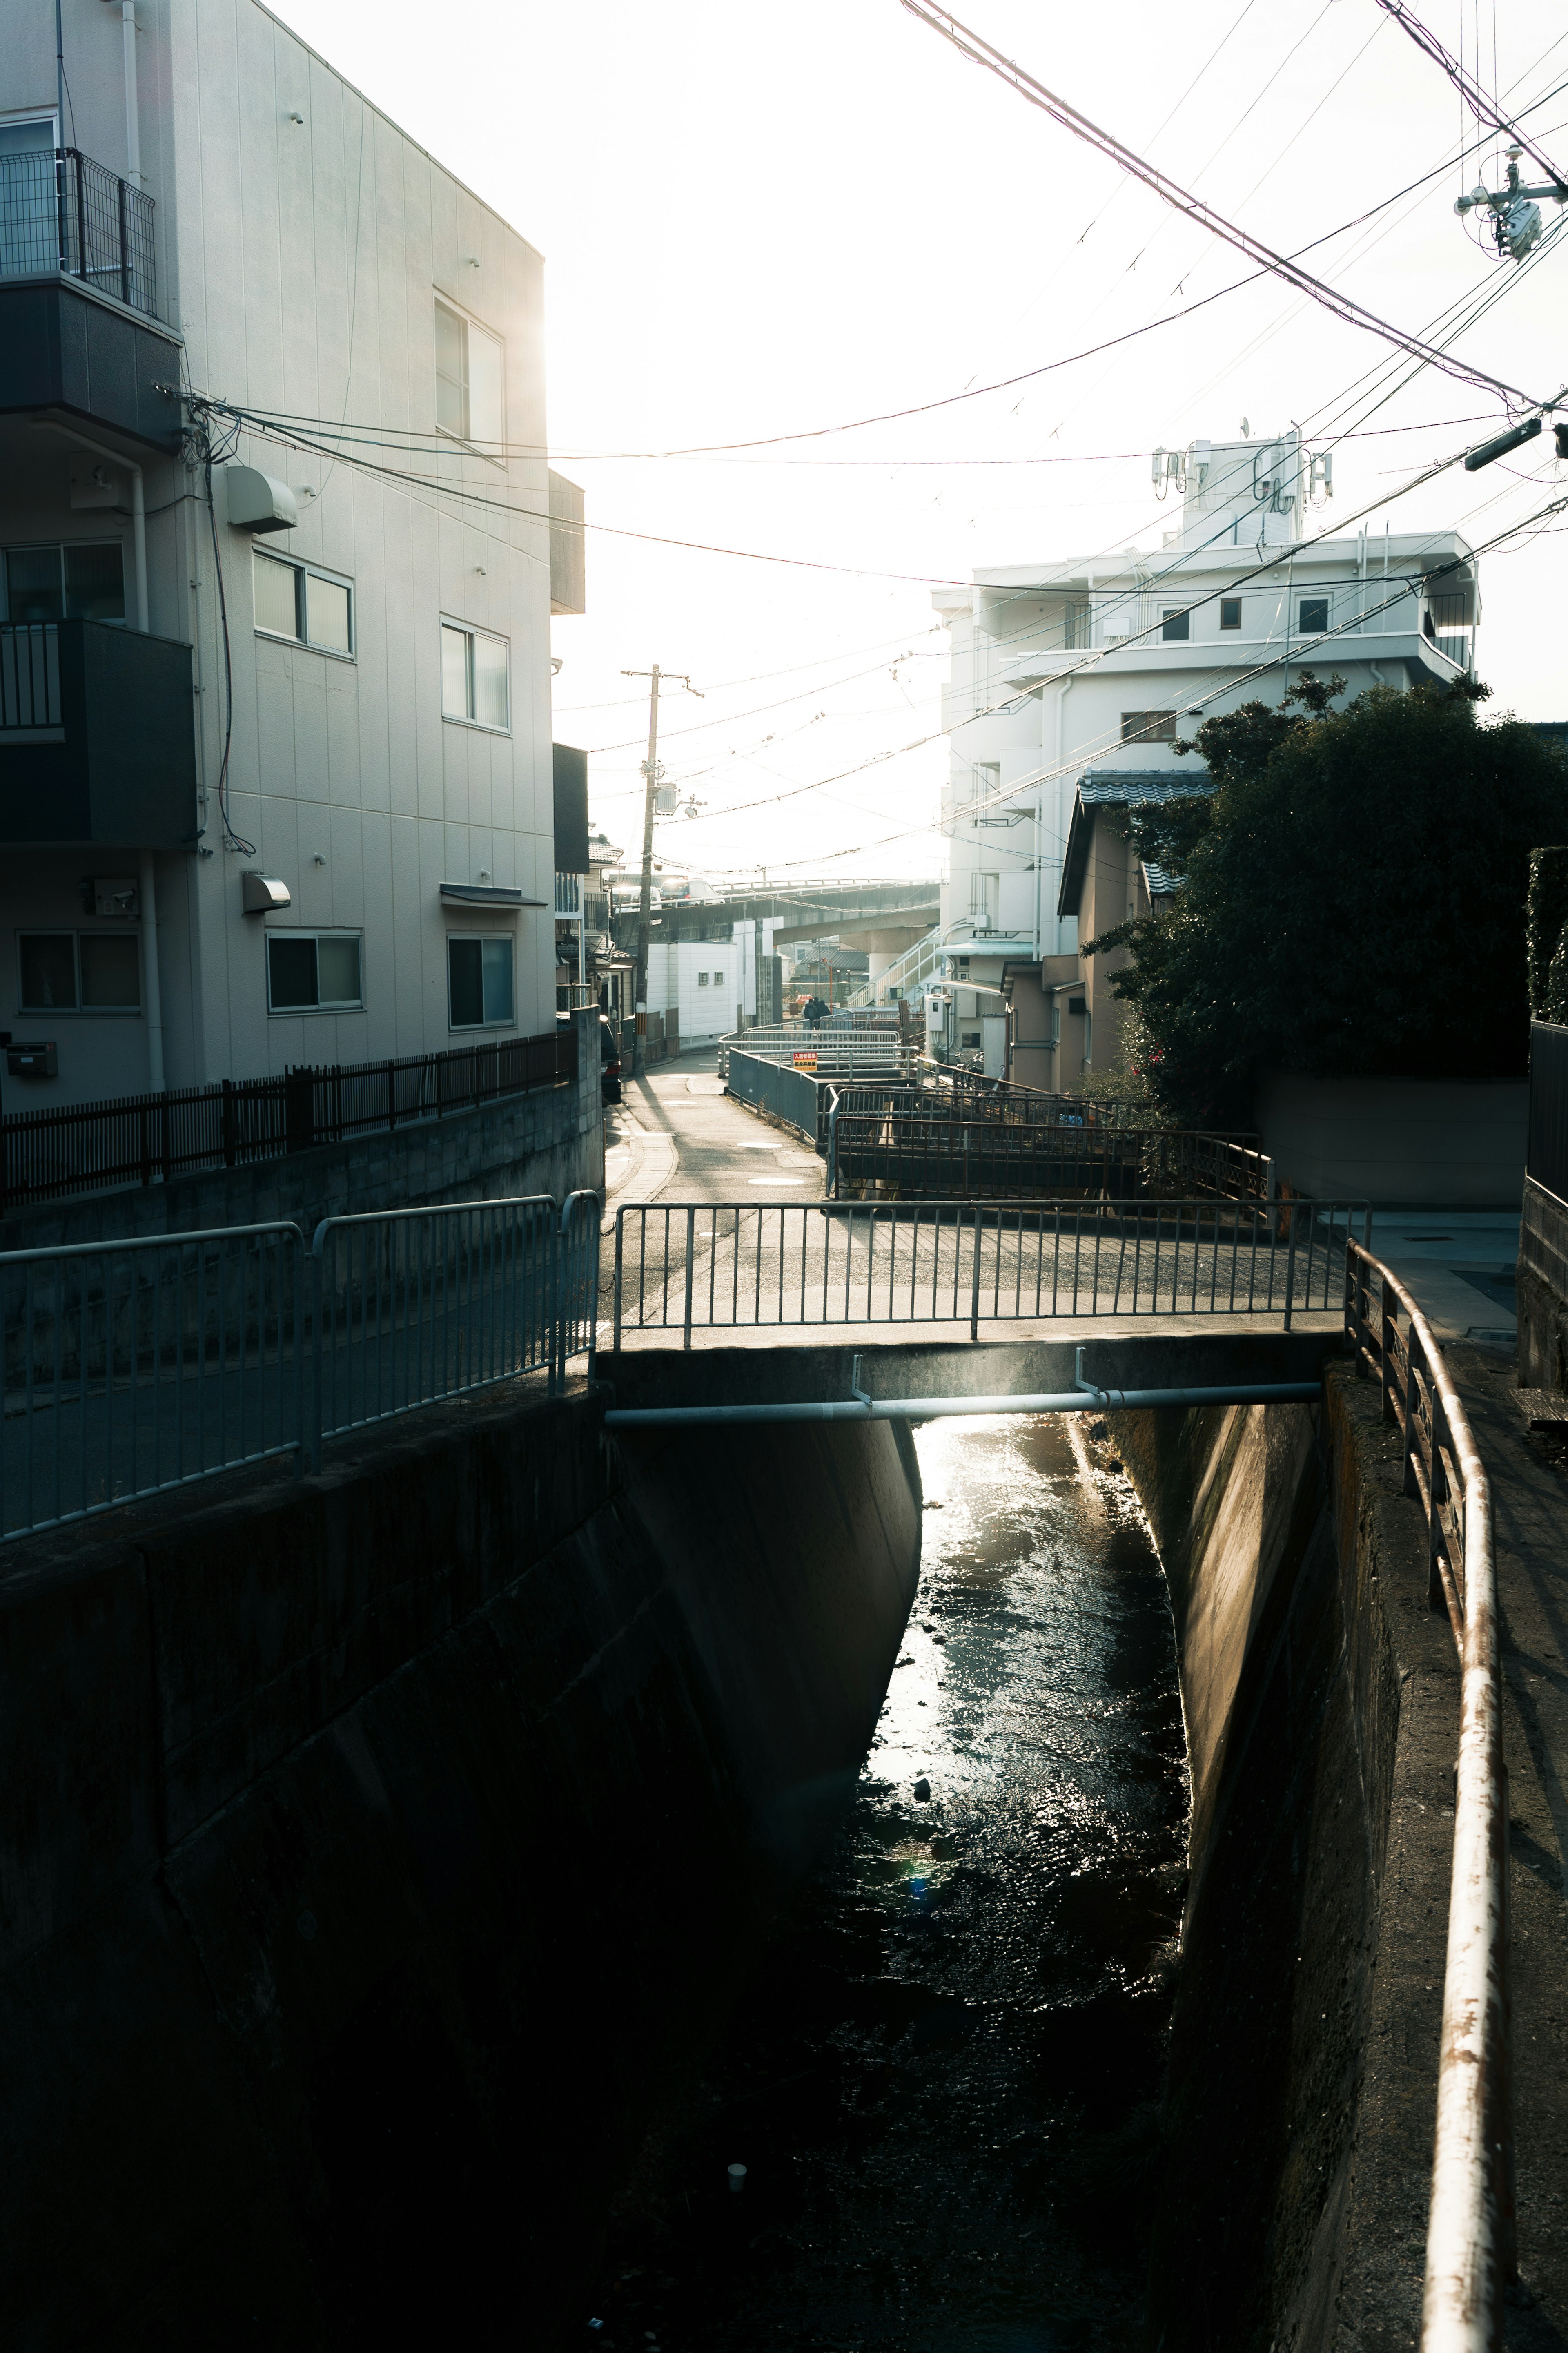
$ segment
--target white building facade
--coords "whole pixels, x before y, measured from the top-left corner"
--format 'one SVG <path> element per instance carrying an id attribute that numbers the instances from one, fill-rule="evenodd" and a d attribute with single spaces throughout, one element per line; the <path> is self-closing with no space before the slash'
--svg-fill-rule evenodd
<path id="1" fill-rule="evenodd" d="M 1105 772 L 1202 776 L 1200 765 L 1173 748 L 1207 718 L 1252 699 L 1277 702 L 1301 670 L 1345 677 L 1348 699 L 1369 686 L 1460 679 L 1471 666 L 1480 604 L 1477 566 L 1458 534 L 1321 536 L 1330 471 L 1292 433 L 1274 441 L 1195 442 L 1184 453 L 1155 453 L 1155 481 L 1181 496 L 1180 522 L 1158 550 L 976 573 L 972 591 L 940 591 L 932 601 L 952 633 L 952 666 L 942 705 L 951 759 L 942 813 L 949 850 L 938 933 L 907 976 L 939 1000 L 932 1035 L 999 1070 L 1003 1060 L 1005 997 L 1013 1001 L 1014 1045 L 1027 1050 L 1060 1034 L 1049 999 L 1068 988 L 1078 945 L 1076 919 L 1058 913 L 1064 857 L 1079 783 Z"/>
<path id="2" fill-rule="evenodd" d="M 4 1080 L 6 1110 L 436 1050 L 552 1028 L 556 964 L 550 669 L 551 612 L 582 609 L 581 497 L 546 470 L 542 257 L 254 0 L 61 0 L 68 105 L 61 143 L 52 7 L 32 0 L 10 11 L 0 74 L 0 1030 L 52 1046 L 49 1071 Z M 323 419 L 393 445 L 316 449 Z"/>

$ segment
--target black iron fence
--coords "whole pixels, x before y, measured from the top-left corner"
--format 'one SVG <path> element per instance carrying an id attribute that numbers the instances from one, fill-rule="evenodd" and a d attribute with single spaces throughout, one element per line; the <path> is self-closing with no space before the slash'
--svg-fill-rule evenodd
<path id="1" fill-rule="evenodd" d="M 202 1170 L 235 1167 L 459 1111 L 498 1097 L 575 1081 L 578 1073 L 578 1031 L 564 1023 L 540 1036 L 480 1044 L 440 1053 L 348 1066 L 299 1067 L 279 1075 L 8 1114 L 0 1122 L 0 1212 L 21 1204 L 122 1185 L 149 1185 Z"/>
<path id="2" fill-rule="evenodd" d="M 152 198 L 77 150 L 42 148 L 0 156 L 0 280 L 59 273 L 76 277 L 144 313 L 154 314 L 156 288 Z"/>

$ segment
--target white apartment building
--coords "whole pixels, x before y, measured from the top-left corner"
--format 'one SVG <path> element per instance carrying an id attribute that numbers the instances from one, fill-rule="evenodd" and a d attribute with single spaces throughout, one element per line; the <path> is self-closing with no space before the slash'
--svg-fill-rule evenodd
<path id="1" fill-rule="evenodd" d="M 551 611 L 582 610 L 581 495 L 546 470 L 542 257 L 255 0 L 60 0 L 65 79 L 58 75 L 52 0 L 12 0 L 0 61 L 0 1032 L 51 1050 L 25 1077 L 0 1061 L 6 1110 L 461 1046 L 552 1028 L 556 971 L 550 648 Z M 306 449 L 324 419 L 399 446 Z M 194 396 L 257 413 L 236 432 Z"/>
<path id="2" fill-rule="evenodd" d="M 1378 681 L 1405 688 L 1420 677 L 1451 681 L 1470 668 L 1479 608 L 1479 574 L 1467 543 L 1456 533 L 1321 537 L 1332 476 L 1292 432 L 1271 441 L 1194 442 L 1184 453 L 1155 453 L 1155 484 L 1181 498 L 1179 522 L 1158 549 L 977 572 L 971 591 L 939 591 L 932 601 L 952 633 L 951 671 L 942 707 L 951 759 L 942 807 L 949 852 L 937 937 L 907 973 L 941 1002 L 932 1027 L 952 1048 L 985 1050 L 987 1068 L 1002 1068 L 1005 1010 L 1012 1007 L 1014 1071 L 1033 1083 L 1060 1083 L 1060 1058 L 1031 1059 L 1062 1039 L 1061 1001 L 1079 985 L 1077 919 L 1061 906 L 1063 864 L 1080 784 L 1148 776 L 1202 780 L 1202 765 L 1172 747 L 1209 716 L 1252 699 L 1278 701 L 1302 669 L 1344 675 L 1350 697 Z"/>

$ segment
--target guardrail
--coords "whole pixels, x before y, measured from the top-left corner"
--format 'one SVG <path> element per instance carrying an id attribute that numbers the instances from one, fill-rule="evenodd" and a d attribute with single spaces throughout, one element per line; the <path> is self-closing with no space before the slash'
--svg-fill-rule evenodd
<path id="1" fill-rule="evenodd" d="M 498 1097 L 572 1082 L 578 1075 L 578 1031 L 569 1023 L 543 1034 L 378 1062 L 292 1069 L 279 1075 L 9 1113 L 0 1120 L 0 1209 L 122 1184 L 142 1186 L 205 1169 L 237 1166 L 465 1110 Z"/>
<path id="2" fill-rule="evenodd" d="M 1365 1202 L 1295 1202 L 1286 1205 L 1206 1199 L 1180 1202 L 888 1205 L 816 1202 L 624 1206 L 616 1215 L 613 1325 L 617 1347 L 626 1331 L 680 1329 L 687 1348 L 696 1329 L 961 1322 L 977 1337 L 979 1323 L 1121 1316 L 1281 1314 L 1285 1330 L 1297 1312 L 1339 1312 L 1343 1300 L 1346 1240 L 1370 1237 L 1371 1209 Z"/>
<path id="3" fill-rule="evenodd" d="M 321 1440 L 541 1367 L 556 1389 L 571 1357 L 595 1355 L 600 1218 L 596 1194 L 574 1193 L 559 1213 L 548 1196 L 325 1219 L 310 1244 L 289 1221 L 0 1256 L 4 1377 L 0 1418 L 0 1539 L 61 1525 L 240 1465 L 293 1453 L 298 1470 L 320 1468 Z"/>
<path id="4" fill-rule="evenodd" d="M 0 1256 L 0 1304 L 4 1311 L 4 1384 L 0 1421 L 0 1536 L 79 1519 L 121 1502 L 298 1448 L 304 1332 L 304 1240 L 296 1225 L 281 1221 L 60 1250 L 37 1250 Z"/>
<path id="5" fill-rule="evenodd" d="M 727 1091 L 734 1099 L 785 1120 L 816 1147 L 822 1137 L 827 1115 L 826 1104 L 832 1092 L 829 1083 L 817 1078 L 815 1073 L 734 1049 L 728 1057 Z"/>
<path id="6" fill-rule="evenodd" d="M 913 1048 L 903 1044 L 898 1026 L 883 1017 L 862 1013 L 851 1018 L 842 1013 L 814 1027 L 802 1022 L 762 1025 L 721 1036 L 718 1042 L 719 1075 L 727 1075 L 728 1056 L 732 1048 L 768 1060 L 792 1061 L 796 1054 L 815 1055 L 825 1067 L 829 1062 L 846 1071 L 863 1063 L 869 1071 L 901 1070 L 913 1060 Z"/>
<path id="7" fill-rule="evenodd" d="M 1363 1247 L 1352 1244 L 1346 1254 L 1345 1319 L 1358 1369 L 1380 1382 L 1383 1415 L 1402 1431 L 1405 1493 L 1420 1500 L 1426 1515 L 1430 1600 L 1447 1613 L 1462 1667 L 1454 1833 L 1431 2200 L 1426 2242 L 1422 2344 L 1425 2353 L 1493 2353 L 1502 2343 L 1503 2291 L 1515 2271 L 1510 2022 L 1508 1981 L 1509 1808 L 1502 1737 L 1498 1613 L 1489 1486 L 1475 1440 L 1432 1331 L 1405 1288 Z"/>
<path id="8" fill-rule="evenodd" d="M 1227 1198 L 1266 1199 L 1270 1197 L 1272 1168 L 1268 1159 L 1226 1137 L 1200 1132 L 1079 1126 L 969 1116 L 961 1107 L 854 1111 L 840 1103 L 834 1119 L 834 1198 L 861 1198 L 871 1188 L 903 1198 L 1038 1201 L 1067 1194 L 1100 1193 L 1120 1198 L 1212 1194 Z"/>

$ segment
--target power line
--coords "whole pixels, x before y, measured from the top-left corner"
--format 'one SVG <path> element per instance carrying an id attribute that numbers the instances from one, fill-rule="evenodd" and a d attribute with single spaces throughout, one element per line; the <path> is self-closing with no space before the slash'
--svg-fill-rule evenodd
<path id="1" fill-rule="evenodd" d="M 1281 256 L 1182 187 L 1095 124 L 932 0 L 900 0 L 907 11 L 1072 134 L 1138 177 L 1168 205 L 1321 304 L 1342 322 L 1375 333 L 1406 352 L 1479 388 L 1497 393 L 1510 404 L 1540 405 L 1520 388 L 1436 351 L 1300 267 L 1296 259 Z"/>

